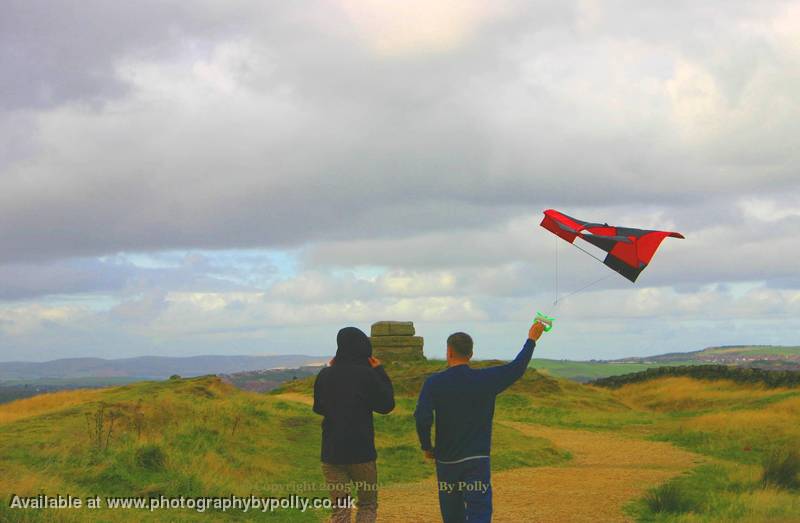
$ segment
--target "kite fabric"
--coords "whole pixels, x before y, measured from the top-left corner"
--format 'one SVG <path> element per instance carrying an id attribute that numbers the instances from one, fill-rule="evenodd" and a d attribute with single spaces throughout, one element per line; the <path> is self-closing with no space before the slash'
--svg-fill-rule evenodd
<path id="1" fill-rule="evenodd" d="M 632 282 L 635 282 L 639 275 L 647 266 L 664 238 L 669 237 L 684 239 L 682 234 L 675 232 L 648 230 L 625 227 L 610 226 L 606 223 L 602 224 L 587 222 L 573 218 L 553 209 L 544 211 L 544 218 L 540 225 L 573 245 L 575 239 L 579 237 L 608 253 L 602 262 Z"/>

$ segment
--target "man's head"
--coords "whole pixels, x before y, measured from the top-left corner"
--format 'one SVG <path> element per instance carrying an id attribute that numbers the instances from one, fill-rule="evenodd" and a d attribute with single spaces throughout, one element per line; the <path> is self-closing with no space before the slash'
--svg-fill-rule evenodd
<path id="1" fill-rule="evenodd" d="M 470 360 L 473 354 L 473 340 L 468 334 L 461 332 L 457 332 L 450 335 L 447 340 L 447 359 L 449 365 L 464 363 Z"/>

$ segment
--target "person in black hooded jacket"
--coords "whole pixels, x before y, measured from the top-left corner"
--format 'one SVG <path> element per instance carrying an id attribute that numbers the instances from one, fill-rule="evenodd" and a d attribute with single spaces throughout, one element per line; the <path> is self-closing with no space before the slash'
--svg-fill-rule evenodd
<path id="1" fill-rule="evenodd" d="M 362 330 L 352 327 L 347 327 L 340 330 L 337 336 L 337 352 L 329 366 L 322 369 L 317 376 L 314 386 L 314 412 L 323 416 L 321 458 L 323 471 L 334 506 L 331 522 L 350 521 L 349 495 L 354 485 L 358 493 L 357 522 L 374 522 L 377 514 L 377 471 L 375 462 L 377 455 L 374 443 L 374 430 L 372 413 L 388 414 L 395 406 L 392 383 L 379 361 L 372 356 L 372 347 L 369 339 Z"/>

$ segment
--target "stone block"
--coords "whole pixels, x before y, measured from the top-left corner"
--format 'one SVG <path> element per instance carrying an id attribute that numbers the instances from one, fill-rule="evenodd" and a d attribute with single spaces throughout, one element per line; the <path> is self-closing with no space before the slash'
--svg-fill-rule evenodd
<path id="1" fill-rule="evenodd" d="M 424 354 L 421 346 L 419 347 L 373 347 L 373 355 L 381 361 L 385 363 L 387 362 L 408 361 L 418 361 L 425 360 Z"/>
<path id="2" fill-rule="evenodd" d="M 421 348 L 424 344 L 424 338 L 417 336 L 374 336 L 369 338 L 373 347 L 379 346 L 384 347 L 407 347 L 412 348 L 417 347 Z"/>
<path id="3" fill-rule="evenodd" d="M 414 336 L 415 330 L 413 322 L 407 321 L 380 321 L 371 325 L 371 336 Z"/>

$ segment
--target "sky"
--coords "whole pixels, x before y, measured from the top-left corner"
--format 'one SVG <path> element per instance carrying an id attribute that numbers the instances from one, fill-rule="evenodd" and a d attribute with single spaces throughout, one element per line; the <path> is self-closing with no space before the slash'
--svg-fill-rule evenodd
<path id="1" fill-rule="evenodd" d="M 473 334 L 476 358 L 514 357 L 537 310 L 556 317 L 555 327 L 537 346 L 537 357 L 586 360 L 693 350 L 724 344 L 800 345 L 800 3 L 782 1 L 450 1 L 326 0 L 297 2 L 141 0 L 137 2 L 0 0 L 0 360 L 47 360 L 66 357 L 225 354 L 333 354 L 337 329 L 385 320 L 414 321 L 428 356 L 443 357 L 446 335 L 458 330 Z M 634 285 L 538 226 L 542 211 L 550 207 L 592 222 L 680 231 L 687 239 L 668 239 Z"/>

